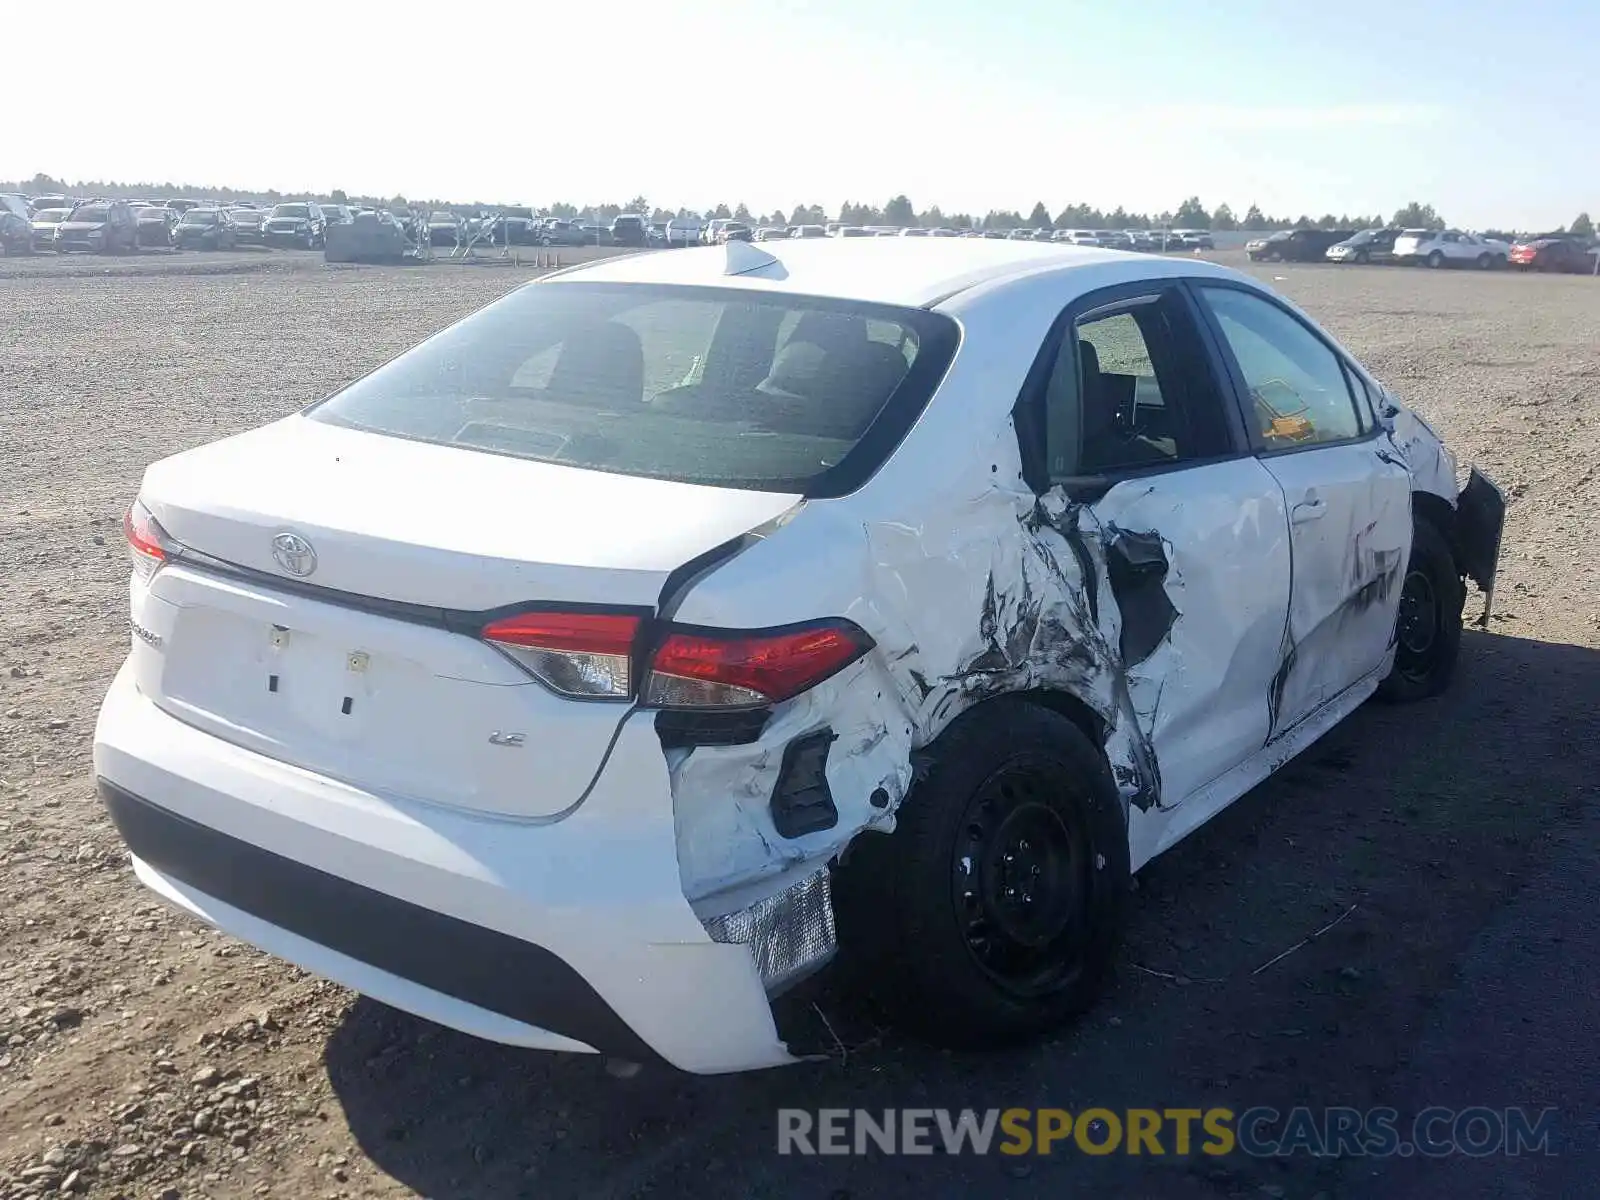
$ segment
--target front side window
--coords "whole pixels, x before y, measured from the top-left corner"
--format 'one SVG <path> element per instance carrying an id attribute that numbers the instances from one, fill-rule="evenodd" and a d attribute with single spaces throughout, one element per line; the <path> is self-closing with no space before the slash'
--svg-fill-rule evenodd
<path id="1" fill-rule="evenodd" d="M 1352 439 L 1362 434 L 1344 365 L 1333 350 L 1290 313 L 1265 299 L 1239 289 L 1202 286 L 1200 292 L 1216 319 L 1241 372 L 1252 403 L 1251 435 L 1257 449 L 1278 450 Z"/>
<path id="2" fill-rule="evenodd" d="M 528 285 L 436 336 L 309 411 L 312 419 L 420 440 L 602 471 L 712 485 L 815 495 L 840 494 L 882 463 L 930 397 L 954 350 L 957 327 L 945 316 L 921 310 L 727 289 L 641 284 L 610 285 L 573 282 Z"/>
<path id="3" fill-rule="evenodd" d="M 1194 341 L 1191 325 L 1174 294 L 1158 293 L 1093 310 L 1077 318 L 1063 339 L 1045 390 L 1046 465 L 1052 482 L 1139 472 L 1217 456 L 1228 449 L 1228 436 L 1222 424 L 1220 399 Z"/>

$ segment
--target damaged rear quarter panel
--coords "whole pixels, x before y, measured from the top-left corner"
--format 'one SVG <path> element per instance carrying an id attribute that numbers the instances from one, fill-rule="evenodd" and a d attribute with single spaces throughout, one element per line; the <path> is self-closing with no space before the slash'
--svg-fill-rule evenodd
<path id="1" fill-rule="evenodd" d="M 753 884 L 822 865 L 865 829 L 890 830 L 913 781 L 918 755 L 958 716 L 991 696 L 1036 689 L 1070 693 L 1100 735 L 1125 807 L 1152 816 L 1164 790 L 1151 733 L 1184 733 L 1216 689 L 1250 678 L 1246 740 L 1266 730 L 1267 687 L 1281 642 L 1287 572 L 1280 496 L 1265 477 L 1242 480 L 1270 504 L 1240 499 L 1241 474 L 1259 470 L 1251 460 L 1214 465 L 1212 477 L 1192 470 L 1193 494 L 1127 483 L 1087 508 L 1056 491 L 1037 498 L 1023 480 L 1011 408 L 1055 315 L 1071 298 L 1056 287 L 1048 302 L 974 307 L 961 314 L 967 336 L 937 397 L 897 453 L 864 488 L 846 497 L 807 502 L 778 528 L 702 579 L 683 597 L 675 619 L 696 625 L 760 628 L 831 617 L 851 619 L 875 640 L 875 648 L 843 673 L 778 708 L 756 744 L 668 751 L 683 885 L 702 916 L 749 899 Z M 1283 572 L 1258 590 L 1260 605 L 1234 605 L 1224 628 L 1194 627 L 1209 649 L 1183 656 L 1173 650 L 1195 595 L 1211 603 L 1241 582 L 1211 558 L 1216 540 L 1198 539 L 1177 550 L 1160 530 L 1188 507 L 1206 511 L 1218 538 L 1259 539 Z M 787 744 L 823 729 L 832 732 L 825 772 L 838 823 L 792 838 L 779 836 L 769 808 Z M 1142 573 L 1135 621 L 1125 631 L 1107 549 Z M 1084 292 L 1152 273 L 1149 265 L 1122 259 L 1080 282 Z M 1208 766 L 1178 758 L 1181 789 Z M 1231 652 L 1235 642 L 1249 647 L 1246 663 Z"/>

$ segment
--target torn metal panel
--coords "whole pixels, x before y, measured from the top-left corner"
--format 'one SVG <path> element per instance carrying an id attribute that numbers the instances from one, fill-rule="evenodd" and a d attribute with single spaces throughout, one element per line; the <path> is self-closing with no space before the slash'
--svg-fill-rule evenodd
<path id="1" fill-rule="evenodd" d="M 1168 634 L 1178 614 L 1167 594 L 1165 585 L 1169 564 L 1160 535 L 1154 532 L 1135 533 L 1113 528 L 1107 556 L 1110 581 L 1120 609 L 1122 624 L 1120 648 L 1123 661 L 1128 667 L 1143 662 Z"/>
<path id="2" fill-rule="evenodd" d="M 1494 588 L 1506 509 L 1505 499 L 1497 485 L 1474 467 L 1470 473 L 1468 483 L 1461 491 L 1458 502 L 1457 540 L 1462 569 L 1490 598 Z"/>
<path id="3" fill-rule="evenodd" d="M 681 620 L 752 627 L 804 618 L 783 608 L 784 576 L 811 545 L 818 557 L 799 560 L 813 605 L 818 577 L 835 590 L 829 611 L 854 621 L 873 637 L 877 649 L 842 675 L 777 710 L 754 744 L 673 751 L 672 776 L 684 886 L 694 901 L 837 854 L 863 829 L 888 829 L 912 782 L 913 758 L 961 714 L 995 695 L 1040 691 L 1067 694 L 1093 716 L 1124 803 L 1136 811 L 1174 803 L 1261 747 L 1271 727 L 1266 696 L 1278 660 L 1289 596 L 1289 554 L 1281 490 L 1255 459 L 1238 459 L 1123 483 L 1090 504 L 1077 503 L 1058 489 L 1038 498 L 1017 480 L 1014 443 L 995 447 L 996 466 L 944 481 L 935 496 L 916 497 L 917 522 L 875 511 L 848 522 L 842 506 L 811 504 L 785 528 L 783 555 L 759 543 L 714 572 L 685 597 Z M 838 735 L 828 748 L 825 775 L 838 823 L 785 838 L 773 822 L 771 806 L 787 747 L 826 728 Z"/>

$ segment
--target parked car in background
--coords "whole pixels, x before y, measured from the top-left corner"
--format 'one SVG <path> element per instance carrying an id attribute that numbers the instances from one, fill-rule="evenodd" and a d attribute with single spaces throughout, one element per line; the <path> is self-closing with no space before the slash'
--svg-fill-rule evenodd
<path id="1" fill-rule="evenodd" d="M 1401 231 L 1397 228 L 1374 228 L 1360 231 L 1328 248 L 1324 257 L 1333 262 L 1362 265 L 1370 263 L 1385 263 L 1393 261 L 1395 243 Z"/>
<path id="2" fill-rule="evenodd" d="M 526 245 L 537 244 L 542 228 L 540 220 L 531 207 L 516 205 L 500 207 L 499 212 L 506 235 L 511 244 L 519 244 Z"/>
<path id="3" fill-rule="evenodd" d="M 173 232 L 174 244 L 180 249 L 209 250 L 231 250 L 237 245 L 237 233 L 232 217 L 225 208 L 195 208 L 187 211 L 180 218 Z"/>
<path id="4" fill-rule="evenodd" d="M 815 224 L 801 224 L 789 230 L 788 237 L 800 239 L 823 238 L 827 236 L 826 226 Z"/>
<path id="5" fill-rule="evenodd" d="M 83 251 L 99 253 L 132 253 L 138 250 L 137 224 L 133 209 L 127 202 L 118 200 L 102 200 L 80 204 L 58 225 L 54 245 L 58 252 Z"/>
<path id="6" fill-rule="evenodd" d="M 541 233 L 546 243 L 555 246 L 579 246 L 586 243 L 587 238 L 584 230 L 572 221 L 564 219 L 553 219 L 546 222 Z"/>
<path id="7" fill-rule="evenodd" d="M 1302 262 L 1321 261 L 1325 259 L 1327 250 L 1333 245 L 1354 236 L 1355 230 L 1331 230 L 1311 228 L 1278 231 L 1265 238 L 1250 240 L 1245 247 L 1251 261 L 1281 262 L 1285 261 Z"/>
<path id="8" fill-rule="evenodd" d="M 1508 255 L 1509 264 L 1520 270 L 1529 271 L 1591 274 L 1595 271 L 1598 249 L 1589 245 L 1585 240 L 1565 235 L 1553 234 L 1517 242 L 1511 248 Z"/>
<path id="9" fill-rule="evenodd" d="M 265 244 L 264 228 L 268 217 L 268 212 L 255 208 L 238 208 L 230 211 L 235 228 L 236 239 L 239 244 Z"/>
<path id="10" fill-rule="evenodd" d="M 844 238 L 851 238 L 868 237 L 873 236 L 867 229 L 857 226 L 841 226 L 833 236 Z"/>
<path id="11" fill-rule="evenodd" d="M 141 247 L 167 248 L 173 245 L 173 232 L 179 219 L 179 214 L 163 206 L 144 206 L 135 210 L 138 243 Z"/>
<path id="12" fill-rule="evenodd" d="M 19 212 L 4 203 L 0 203 L 0 252 L 9 255 L 32 253 L 35 243 L 35 234 L 32 216 L 28 211 L 25 204 L 18 206 L 23 210 Z"/>
<path id="13" fill-rule="evenodd" d="M 312 249 L 320 247 L 324 242 L 325 219 L 320 206 L 313 202 L 285 202 L 274 205 L 262 226 L 263 241 L 269 245 Z"/>
<path id="14" fill-rule="evenodd" d="M 69 211 L 75 206 L 76 201 L 64 195 L 42 195 L 29 198 L 28 202 L 34 212 L 56 209 L 65 209 Z"/>
<path id="15" fill-rule="evenodd" d="M 647 244 L 648 221 L 644 216 L 635 214 L 620 214 L 612 221 L 609 232 L 612 243 L 622 246 L 642 247 Z"/>
<path id="16" fill-rule="evenodd" d="M 164 201 L 166 207 L 173 209 L 181 214 L 197 207 L 202 207 L 202 202 L 194 199 L 177 198 Z"/>
<path id="17" fill-rule="evenodd" d="M 329 223 L 347 223 L 352 220 L 352 211 L 348 206 L 341 204 L 323 203 L 319 202 L 318 207 L 323 216 L 325 225 Z"/>
<path id="18" fill-rule="evenodd" d="M 1210 231 L 1197 229 L 1176 229 L 1171 231 L 1173 236 L 1181 239 L 1182 248 L 1191 249 L 1211 250 L 1215 248 L 1214 240 Z"/>
<path id="19" fill-rule="evenodd" d="M 700 241 L 701 231 L 704 223 L 697 218 L 679 218 L 668 219 L 666 233 L 666 243 L 668 247 L 681 247 L 696 244 Z"/>
<path id="20" fill-rule="evenodd" d="M 1470 266 L 1485 270 L 1507 266 L 1511 249 L 1507 243 L 1456 230 L 1429 230 L 1411 229 L 1402 231 L 1396 240 L 1393 251 L 1395 261 L 1406 264 L 1421 264 L 1433 268 L 1453 266 Z"/>
<path id="21" fill-rule="evenodd" d="M 455 246 L 464 236 L 465 232 L 463 219 L 454 212 L 446 210 L 434 210 L 427 215 L 426 224 L 429 245 L 437 246 Z"/>
<path id="22" fill-rule="evenodd" d="M 744 222 L 735 220 L 729 220 L 722 227 L 718 235 L 719 242 L 725 244 L 732 241 L 738 241 L 749 242 L 753 240 L 753 231 L 750 225 Z"/>
<path id="23" fill-rule="evenodd" d="M 55 237 L 60 224 L 70 215 L 70 208 L 41 208 L 34 212 L 31 221 L 32 249 L 36 251 L 43 249 L 54 249 Z"/>
<path id="24" fill-rule="evenodd" d="M 754 234 L 753 241 L 762 242 L 789 238 L 791 231 L 789 226 L 764 226 L 756 229 Z"/>

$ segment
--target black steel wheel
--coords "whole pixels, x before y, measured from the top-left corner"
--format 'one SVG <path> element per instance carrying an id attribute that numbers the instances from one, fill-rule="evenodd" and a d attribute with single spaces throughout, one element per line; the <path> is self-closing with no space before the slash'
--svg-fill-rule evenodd
<path id="1" fill-rule="evenodd" d="M 1394 663 L 1390 674 L 1379 687 L 1379 697 L 1401 703 L 1426 698 L 1443 692 L 1453 676 L 1460 648 L 1465 587 L 1448 540 L 1430 521 L 1423 519 L 1416 522 L 1411 554 L 1402 583 L 1396 619 Z"/>
<path id="2" fill-rule="evenodd" d="M 1111 971 L 1130 882 L 1127 828 L 1123 805 L 1102 752 L 1073 721 L 1053 710 L 1008 696 L 987 702 L 959 718 L 932 746 L 929 769 L 898 808 L 894 833 L 866 833 L 855 839 L 835 875 L 836 919 L 844 962 L 900 1023 L 938 1045 L 981 1048 L 1025 1040 L 1068 1021 L 1094 1001 Z"/>

